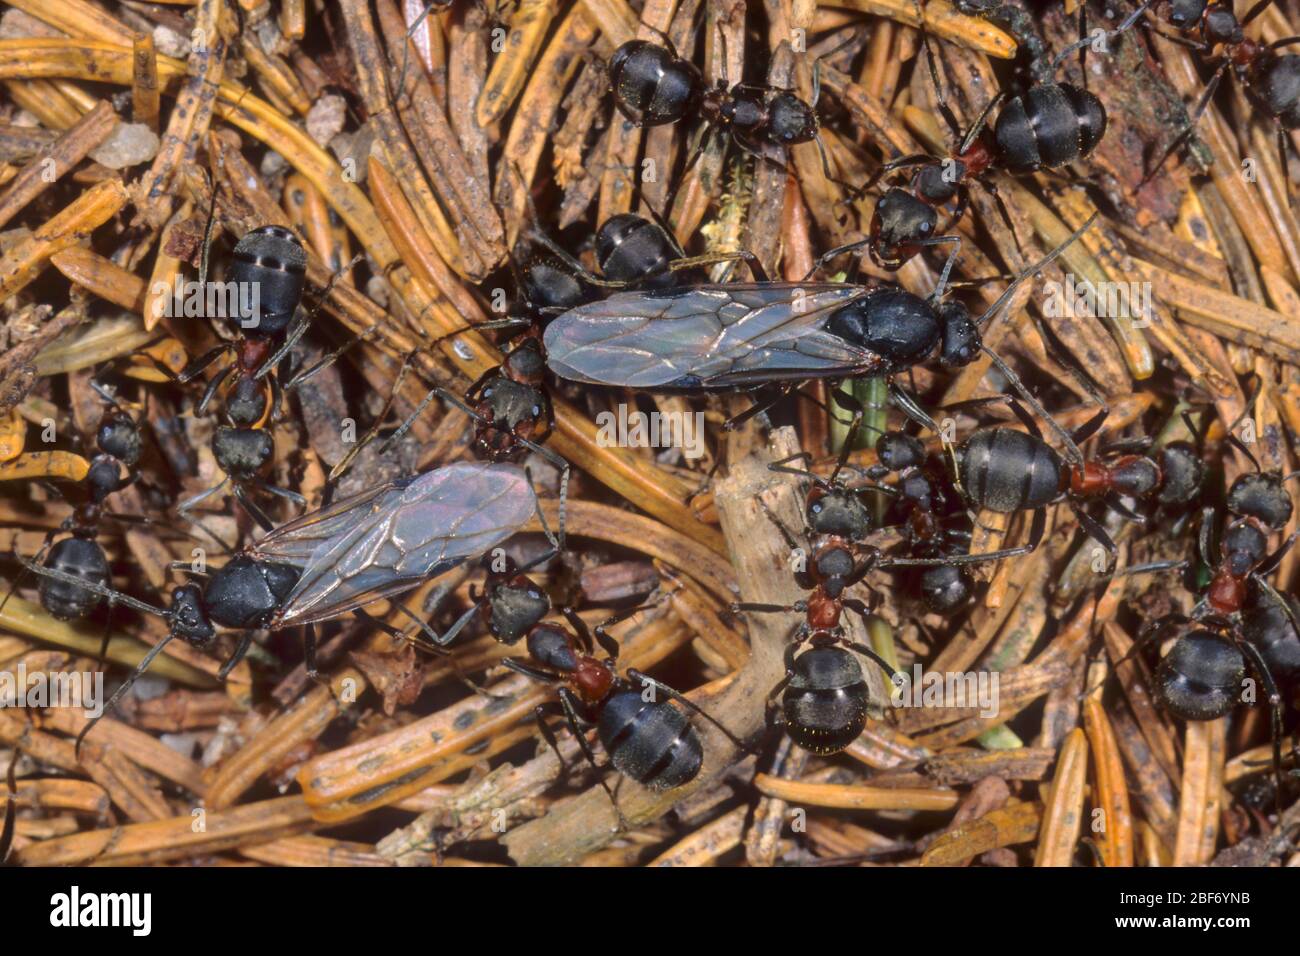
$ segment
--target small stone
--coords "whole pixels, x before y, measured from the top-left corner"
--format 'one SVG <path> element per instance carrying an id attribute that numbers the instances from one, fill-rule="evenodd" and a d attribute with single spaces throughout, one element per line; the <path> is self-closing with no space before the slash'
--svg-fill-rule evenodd
<path id="1" fill-rule="evenodd" d="M 157 153 L 160 146 L 160 138 L 146 124 L 118 123 L 105 141 L 89 154 L 92 159 L 104 166 L 115 170 L 122 169 L 150 161 Z"/>

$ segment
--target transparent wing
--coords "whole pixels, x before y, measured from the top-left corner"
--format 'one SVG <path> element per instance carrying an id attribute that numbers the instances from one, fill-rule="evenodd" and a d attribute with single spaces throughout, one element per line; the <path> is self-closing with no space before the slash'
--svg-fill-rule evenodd
<path id="1" fill-rule="evenodd" d="M 533 493 L 521 468 L 510 464 L 456 463 L 402 482 L 393 483 L 313 515 L 306 515 L 265 538 L 249 552 L 255 558 L 290 561 L 303 567 L 299 581 L 269 626 L 285 627 L 333 618 L 379 599 L 403 592 L 499 545 L 525 525 L 536 510 Z M 301 560 L 313 533 L 317 539 L 309 557 Z M 332 532 L 322 538 L 318 532 L 324 527 Z"/>
<path id="2" fill-rule="evenodd" d="M 721 389 L 774 381 L 868 373 L 884 363 L 879 356 L 826 331 L 825 325 L 833 311 L 870 292 L 861 285 L 818 283 L 763 283 L 697 286 L 661 294 L 626 292 L 565 312 L 552 321 L 543 335 L 550 369 L 560 378 L 624 387 Z"/>

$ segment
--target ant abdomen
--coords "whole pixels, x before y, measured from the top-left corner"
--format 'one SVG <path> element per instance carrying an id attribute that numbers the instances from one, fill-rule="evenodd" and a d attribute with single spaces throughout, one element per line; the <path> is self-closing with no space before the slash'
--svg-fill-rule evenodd
<path id="1" fill-rule="evenodd" d="M 609 63 L 609 73 L 614 91 L 616 105 L 626 117 L 639 126 L 658 126 L 675 122 L 690 114 L 698 106 L 704 80 L 695 65 L 659 45 L 643 40 L 631 40 L 618 48 Z"/>
<path id="2" fill-rule="evenodd" d="M 1287 130 L 1300 128 L 1300 55 L 1286 54 L 1266 60 L 1253 87 L 1261 106 Z"/>
<path id="3" fill-rule="evenodd" d="M 995 125 L 994 136 L 1005 167 L 1011 172 L 1019 174 L 1034 172 L 1043 167 L 1054 169 L 1088 157 L 1103 139 L 1107 124 L 1106 113 L 1099 99 L 1089 91 L 1067 84 L 1039 84 L 1023 95 L 1009 100 L 1002 110 Z"/>
<path id="4" fill-rule="evenodd" d="M 699 739 L 687 716 L 669 703 L 659 701 L 647 702 L 641 693 L 634 690 L 623 690 L 612 694 L 603 706 L 597 729 L 602 744 L 615 768 L 628 777 L 655 790 L 666 790 L 681 786 L 695 778 L 703 763 L 703 750 Z"/>
<path id="5" fill-rule="evenodd" d="M 783 694 L 782 705 L 788 734 L 798 745 L 815 754 L 828 755 L 842 751 L 860 735 L 865 725 L 869 693 L 859 661 L 851 652 L 839 647 L 824 646 L 810 648 L 794 659 L 792 677 Z"/>
<path id="6" fill-rule="evenodd" d="M 1243 612 L 1240 626 L 1242 638 L 1255 646 L 1271 672 L 1282 681 L 1290 681 L 1300 676 L 1300 637 L 1292 622 L 1292 614 L 1300 619 L 1300 603 L 1291 594 L 1280 594 L 1281 598 L 1289 604 L 1291 613 L 1274 601 L 1256 601 L 1254 605 Z"/>
<path id="7" fill-rule="evenodd" d="M 102 547 L 95 541 L 75 536 L 62 539 L 53 546 L 48 555 L 46 566 L 94 584 L 107 585 L 110 578 L 110 569 Z M 51 615 L 60 620 L 71 620 L 85 617 L 95 609 L 102 599 L 99 594 L 55 578 L 41 578 L 39 593 L 41 604 Z"/>
<path id="8" fill-rule="evenodd" d="M 1178 640 L 1157 667 L 1154 677 L 1154 688 L 1157 699 L 1171 714 L 1182 719 L 1196 721 L 1212 720 L 1227 715 L 1238 702 L 1246 672 L 1245 659 L 1230 638 L 1210 631 L 1200 630 L 1187 633 Z"/>
<path id="9" fill-rule="evenodd" d="M 302 244 L 292 231 L 281 226 L 269 225 L 250 231 L 238 241 L 233 251 L 229 279 L 239 290 L 246 286 L 256 291 L 254 314 L 250 316 L 230 316 L 240 331 L 250 331 L 268 337 L 281 334 L 289 327 L 301 300 L 306 280 L 307 256 Z"/>
<path id="10" fill-rule="evenodd" d="M 971 500 L 979 507 L 1006 514 L 1047 506 L 1062 492 L 1063 474 L 1062 461 L 1055 451 L 1040 438 L 1010 428 L 991 428 L 975 432 L 960 448 L 960 480 Z"/>
<path id="11" fill-rule="evenodd" d="M 643 283 L 648 288 L 668 287 L 676 283 L 677 277 L 666 269 L 679 255 L 673 241 L 658 224 L 630 212 L 609 217 L 599 228 L 595 242 L 597 260 L 604 278 L 615 282 L 640 283 L 646 275 L 652 277 Z"/>

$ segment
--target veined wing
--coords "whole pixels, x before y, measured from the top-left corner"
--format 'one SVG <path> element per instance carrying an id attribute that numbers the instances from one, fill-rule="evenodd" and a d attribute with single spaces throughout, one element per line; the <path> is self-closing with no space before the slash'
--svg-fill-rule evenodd
<path id="1" fill-rule="evenodd" d="M 370 497 L 364 508 L 347 509 L 354 519 L 346 528 L 344 514 L 324 519 L 337 527 L 337 533 L 318 542 L 295 587 L 271 623 L 276 628 L 330 619 L 376 600 L 405 591 L 499 545 L 524 526 L 535 512 L 534 496 L 523 471 L 517 465 L 476 463 L 456 463 L 421 475 L 408 482 L 385 486 L 381 493 Z M 265 550 L 267 538 L 258 544 L 254 557 L 276 558 L 277 542 Z M 284 549 L 292 555 L 301 546 L 295 542 Z"/>
<path id="2" fill-rule="evenodd" d="M 564 379 L 635 388 L 725 388 L 765 382 L 866 373 L 883 363 L 879 356 L 826 331 L 825 325 L 833 311 L 870 291 L 861 285 L 821 283 L 757 283 L 696 286 L 660 294 L 626 292 L 565 312 L 552 321 L 543 335 L 548 364 L 553 372 Z"/>
<path id="3" fill-rule="evenodd" d="M 276 528 L 245 551 L 251 558 L 305 566 L 322 545 L 355 528 L 378 513 L 389 508 L 400 499 L 408 486 L 423 476 L 415 475 L 386 483 L 334 502 L 330 506 L 304 514 Z"/>

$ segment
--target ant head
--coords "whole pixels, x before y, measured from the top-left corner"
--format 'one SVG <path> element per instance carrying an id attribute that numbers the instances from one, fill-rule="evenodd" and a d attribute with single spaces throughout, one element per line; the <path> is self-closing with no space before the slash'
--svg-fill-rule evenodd
<path id="1" fill-rule="evenodd" d="M 1244 578 L 1265 559 L 1268 553 L 1268 539 L 1265 532 L 1256 521 L 1249 518 L 1233 520 L 1225 528 L 1220 548 L 1222 557 L 1228 571 L 1236 578 Z"/>
<path id="2" fill-rule="evenodd" d="M 933 205 L 940 205 L 954 198 L 958 191 L 958 184 L 966 175 L 967 167 L 965 163 L 959 160 L 953 160 L 950 165 L 935 162 L 923 164 L 916 172 L 913 178 L 912 185 L 917 194 Z"/>
<path id="3" fill-rule="evenodd" d="M 274 442 L 269 430 L 220 426 L 213 435 L 212 450 L 217 462 L 226 473 L 236 480 L 252 479 L 271 458 L 274 452 Z"/>
<path id="4" fill-rule="evenodd" d="M 963 367 L 970 364 L 980 353 L 982 338 L 978 327 L 965 306 L 958 302 L 945 302 L 939 307 L 942 329 L 942 342 L 940 354 L 940 362 L 950 368 Z"/>
<path id="5" fill-rule="evenodd" d="M 141 452 L 141 436 L 139 427 L 133 418 L 124 411 L 110 409 L 104 414 L 97 431 L 97 445 L 103 453 L 117 459 L 130 467 L 138 463 Z"/>
<path id="6" fill-rule="evenodd" d="M 780 143 L 786 146 L 810 142 L 818 135 L 818 120 L 814 109 L 791 92 L 783 91 L 773 96 L 767 104 L 769 128 L 771 135 Z"/>
<path id="7" fill-rule="evenodd" d="M 1207 0 L 1171 0 L 1165 19 L 1179 31 L 1184 31 L 1199 23 L 1206 10 Z"/>
<path id="8" fill-rule="evenodd" d="M 896 269 L 917 252 L 916 241 L 931 238 L 937 229 L 937 214 L 935 208 L 904 189 L 895 187 L 888 190 L 877 203 L 871 225 L 871 243 L 869 247 L 873 259 L 885 269 Z"/>
<path id="9" fill-rule="evenodd" d="M 807 524 L 814 534 L 831 535 L 850 540 L 860 540 L 872 531 L 871 513 L 856 492 L 835 486 L 817 484 L 812 487 L 808 494 L 805 511 Z"/>
<path id="10" fill-rule="evenodd" d="M 1244 35 L 1241 25 L 1232 9 L 1231 5 L 1223 5 L 1215 3 L 1205 8 L 1201 22 L 1203 35 L 1206 42 L 1212 44 L 1237 44 L 1243 41 Z"/>
<path id="11" fill-rule="evenodd" d="M 917 437 L 896 431 L 883 433 L 876 442 L 875 449 L 881 465 L 892 472 L 900 472 L 906 469 L 920 467 L 925 461 L 926 456 L 924 444 Z"/>
<path id="12" fill-rule="evenodd" d="M 1203 461 L 1193 446 L 1185 442 L 1172 442 L 1162 448 L 1159 454 L 1159 464 L 1163 480 L 1161 488 L 1157 495 L 1158 503 L 1165 506 L 1177 506 L 1189 504 L 1199 495 L 1204 482 L 1206 469 Z"/>
<path id="13" fill-rule="evenodd" d="M 538 663 L 559 673 L 572 674 L 579 668 L 580 658 L 573 636 L 561 626 L 553 624 L 542 624 L 535 627 L 528 633 L 526 644 L 530 656 Z"/>
<path id="14" fill-rule="evenodd" d="M 196 648 L 202 649 L 211 643 L 215 636 L 215 629 L 208 617 L 200 588 L 194 584 L 187 584 L 174 588 L 171 595 L 171 629 L 178 636 Z"/>
<path id="15" fill-rule="evenodd" d="M 545 591 L 524 575 L 516 575 L 512 579 L 488 586 L 486 611 L 488 619 L 488 629 L 495 639 L 504 644 L 514 644 L 531 631 L 551 610 L 551 602 Z"/>
<path id="16" fill-rule="evenodd" d="M 923 602 L 929 610 L 938 613 L 949 613 L 958 609 L 969 601 L 973 592 L 973 582 L 969 574 L 962 566 L 949 564 L 925 568 L 920 575 L 920 590 Z"/>
<path id="17" fill-rule="evenodd" d="M 519 279 L 522 294 L 528 305 L 537 309 L 558 312 L 574 308 L 590 300 L 592 293 L 590 287 L 575 274 L 572 267 L 558 256 L 539 247 L 530 251 L 524 262 Z"/>
<path id="18" fill-rule="evenodd" d="M 1235 515 L 1256 519 L 1272 531 L 1281 530 L 1289 521 L 1293 511 L 1293 503 L 1281 477 L 1274 473 L 1256 472 L 1242 474 L 1233 484 L 1227 496 L 1227 508 Z"/>

